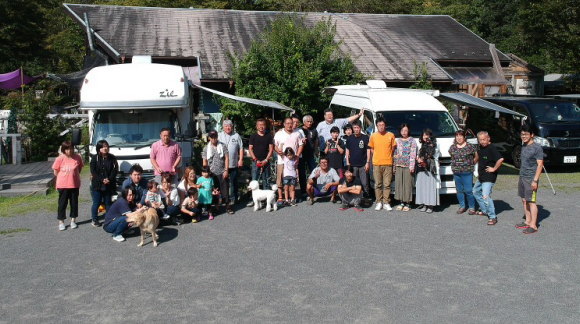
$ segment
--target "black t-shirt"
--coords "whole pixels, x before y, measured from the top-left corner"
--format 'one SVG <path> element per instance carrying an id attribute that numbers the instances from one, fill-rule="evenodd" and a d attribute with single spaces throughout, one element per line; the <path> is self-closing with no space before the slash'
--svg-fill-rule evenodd
<path id="1" fill-rule="evenodd" d="M 273 137 L 271 133 L 268 133 L 262 136 L 257 134 L 251 134 L 249 141 L 249 145 L 252 145 L 254 154 L 258 160 L 263 160 L 267 157 L 269 150 L 269 145 L 273 143 Z"/>
<path id="2" fill-rule="evenodd" d="M 340 169 L 343 169 L 345 148 L 343 143 L 340 139 L 336 142 L 331 139 L 327 140 L 327 146 L 329 145 L 328 151 L 326 155 L 328 159 L 328 163 L 330 167 L 335 169 L 338 173 Z M 339 153 L 338 148 L 339 147 L 343 149 L 343 154 Z"/>
<path id="3" fill-rule="evenodd" d="M 478 164 L 479 182 L 490 182 L 495 183 L 497 176 L 497 171 L 492 173 L 486 172 L 486 166 L 494 167 L 497 161 L 502 158 L 501 156 L 493 144 L 489 144 L 489 145 L 485 147 L 479 146 L 478 151 L 479 160 Z"/>
<path id="4" fill-rule="evenodd" d="M 352 179 L 354 180 L 350 182 L 347 182 L 347 180 L 345 176 L 340 182 L 341 185 L 346 185 L 347 187 L 358 186 L 362 186 L 362 184 L 359 178 L 356 177 Z"/>
<path id="5" fill-rule="evenodd" d="M 364 166 L 367 162 L 367 152 L 369 140 L 369 135 L 361 134 L 358 138 L 353 134 L 347 138 L 347 142 L 346 147 L 350 152 L 350 156 L 349 161 L 350 161 L 350 165 L 356 167 L 360 167 Z"/>
<path id="6" fill-rule="evenodd" d="M 305 157 L 309 157 L 314 156 L 315 148 L 315 141 L 317 140 L 318 136 L 318 132 L 314 129 L 307 129 L 303 127 L 299 130 L 302 132 L 303 136 L 306 140 L 306 141 L 303 146 L 302 156 Z"/>

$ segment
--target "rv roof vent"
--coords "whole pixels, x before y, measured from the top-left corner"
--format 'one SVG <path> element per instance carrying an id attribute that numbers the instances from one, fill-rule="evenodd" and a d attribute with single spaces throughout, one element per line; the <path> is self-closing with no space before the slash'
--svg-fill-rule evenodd
<path id="1" fill-rule="evenodd" d="M 378 89 L 382 89 L 387 88 L 387 87 L 386 83 L 382 80 L 366 80 L 366 84 L 371 88 Z"/>
<path id="2" fill-rule="evenodd" d="M 132 63 L 135 64 L 148 64 L 152 63 L 152 57 L 149 55 L 136 55 L 132 57 Z"/>

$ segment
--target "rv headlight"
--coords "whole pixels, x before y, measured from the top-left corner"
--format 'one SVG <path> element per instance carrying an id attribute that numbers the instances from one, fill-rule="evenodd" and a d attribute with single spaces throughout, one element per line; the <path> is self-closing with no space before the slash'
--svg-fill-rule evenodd
<path id="1" fill-rule="evenodd" d="M 537 136 L 535 137 L 534 138 L 534 142 L 539 145 L 543 147 L 550 147 L 551 145 L 549 140 L 545 138 Z"/>

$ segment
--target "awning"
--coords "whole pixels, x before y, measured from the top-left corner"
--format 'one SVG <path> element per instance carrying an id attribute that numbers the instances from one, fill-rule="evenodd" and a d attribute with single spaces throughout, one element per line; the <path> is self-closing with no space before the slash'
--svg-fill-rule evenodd
<path id="1" fill-rule="evenodd" d="M 30 83 L 35 81 L 41 77 L 41 76 L 32 77 L 28 76 L 23 73 L 22 69 L 19 69 L 8 73 L 0 74 L 0 89 L 11 90 L 18 89 L 22 86 Z"/>
<path id="2" fill-rule="evenodd" d="M 460 104 L 471 107 L 485 109 L 495 111 L 502 113 L 510 114 L 524 117 L 525 115 L 519 113 L 503 107 L 482 99 L 475 97 L 465 93 L 441 93 L 440 96 Z"/>
<path id="3" fill-rule="evenodd" d="M 274 101 L 269 101 L 257 99 L 243 97 L 237 96 L 222 92 L 212 89 L 204 87 L 203 86 L 194 84 L 190 81 L 190 85 L 194 86 L 201 89 L 221 96 L 230 99 L 246 103 L 251 104 L 267 107 L 280 110 L 285 110 L 289 111 L 294 112 L 294 110 L 284 105 Z"/>

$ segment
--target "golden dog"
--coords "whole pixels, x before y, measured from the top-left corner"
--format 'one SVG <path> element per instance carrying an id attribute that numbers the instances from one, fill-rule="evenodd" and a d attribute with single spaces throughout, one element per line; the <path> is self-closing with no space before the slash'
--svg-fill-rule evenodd
<path id="1" fill-rule="evenodd" d="M 144 242 L 145 232 L 151 233 L 152 238 L 154 247 L 159 246 L 157 241 L 159 237 L 156 232 L 156 230 L 159 224 L 159 218 L 157 212 L 155 208 L 149 208 L 145 210 L 141 210 L 141 209 L 126 215 L 127 217 L 126 221 L 129 223 L 133 223 L 135 227 L 139 227 L 140 231 L 141 238 L 140 242 L 137 246 L 143 246 Z"/>

